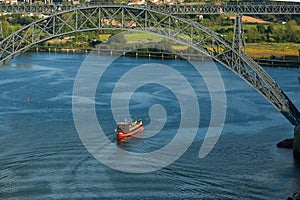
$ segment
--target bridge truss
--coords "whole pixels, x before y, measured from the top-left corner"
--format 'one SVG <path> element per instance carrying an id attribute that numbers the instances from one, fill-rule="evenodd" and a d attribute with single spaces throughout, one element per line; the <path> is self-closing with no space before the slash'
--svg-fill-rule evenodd
<path id="1" fill-rule="evenodd" d="M 297 109 L 276 83 L 255 61 L 245 54 L 243 50 L 234 44 L 233 45 L 213 31 L 195 22 L 169 14 L 147 8 L 123 6 L 93 6 L 95 7 L 79 8 L 54 14 L 47 18 L 39 20 L 15 32 L 0 42 L 0 64 L 3 64 L 35 45 L 48 40 L 64 35 L 78 32 L 87 31 L 111 29 L 118 30 L 130 30 L 146 32 L 160 35 L 164 37 L 169 38 L 191 47 L 201 52 L 227 67 L 239 76 L 259 92 L 263 96 L 278 110 L 294 125 L 300 123 L 300 115 Z M 235 41 L 240 41 L 239 35 Z M 239 25 L 236 25 L 240 31 Z"/>
<path id="2" fill-rule="evenodd" d="M 235 2 L 237 3 L 217 4 L 210 4 L 188 5 L 156 5 L 138 6 L 147 9 L 159 11 L 166 13 L 175 14 L 231 14 L 250 15 L 255 14 L 300 14 L 300 3 L 294 2 L 295 3 L 289 2 L 282 3 L 278 2 L 268 2 L 264 3 L 252 2 Z M 53 4 L 45 4 L 41 5 L 37 4 L 14 5 L 4 4 L 0 4 L 0 13 L 20 14 L 37 13 L 42 14 L 49 15 L 60 12 L 72 10 L 79 8 L 84 8 L 98 6 L 104 6 L 102 5 L 75 5 Z M 123 6 L 125 5 L 114 5 L 117 7 Z M 111 4 L 106 6 L 111 7 Z"/>

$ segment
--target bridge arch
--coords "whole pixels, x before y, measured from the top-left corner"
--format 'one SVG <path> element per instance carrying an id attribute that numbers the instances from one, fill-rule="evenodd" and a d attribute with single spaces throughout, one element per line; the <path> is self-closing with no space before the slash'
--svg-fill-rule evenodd
<path id="1" fill-rule="evenodd" d="M 152 10 L 147 7 L 115 6 L 94 6 L 90 7 L 77 8 L 54 14 L 46 18 L 36 21 L 17 31 L 5 38 L 0 43 L 0 65 L 2 65 L 18 55 L 26 51 L 32 46 L 57 37 L 78 32 L 99 30 L 112 29 L 141 31 L 155 34 L 172 39 L 181 43 L 189 46 L 205 54 L 234 72 L 255 89 L 263 96 L 295 126 L 300 122 L 300 115 L 297 109 L 288 97 L 284 93 L 277 84 L 256 62 L 243 52 L 233 48 L 232 44 L 227 41 L 215 32 L 193 21 L 159 11 Z"/>

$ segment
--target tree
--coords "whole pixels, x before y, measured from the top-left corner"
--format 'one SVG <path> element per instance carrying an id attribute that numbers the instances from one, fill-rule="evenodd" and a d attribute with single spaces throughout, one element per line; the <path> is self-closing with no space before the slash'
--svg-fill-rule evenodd
<path id="1" fill-rule="evenodd" d="M 260 34 L 264 34 L 266 30 L 265 29 L 264 25 L 260 24 L 259 23 L 256 27 L 257 29 Z"/>
<path id="2" fill-rule="evenodd" d="M 247 31 L 245 35 L 246 35 L 246 42 L 247 42 L 251 43 L 260 41 L 261 37 L 261 35 L 258 31 L 256 27 L 250 27 Z"/>
<path id="3" fill-rule="evenodd" d="M 229 31 L 227 35 L 227 36 L 224 37 L 228 38 L 226 39 L 232 42 L 233 40 L 233 35 L 234 35 L 233 31 Z"/>
<path id="4" fill-rule="evenodd" d="M 266 38 L 267 36 L 267 41 L 270 42 L 274 42 L 275 41 L 273 37 L 272 38 L 272 33 L 273 35 L 275 28 L 274 30 L 274 26 L 275 25 L 272 24 L 268 25 L 266 31 L 265 31 L 267 34 Z"/>
<path id="5" fill-rule="evenodd" d="M 296 41 L 297 39 L 297 22 L 294 20 L 289 20 L 286 25 L 286 29 L 287 33 L 286 33 L 288 41 L 291 42 L 298 42 Z"/>
<path id="6" fill-rule="evenodd" d="M 268 26 L 266 30 L 266 33 L 271 34 L 273 34 L 274 30 L 274 26 L 275 25 L 272 24 L 268 25 Z"/>
<path id="7" fill-rule="evenodd" d="M 295 31 L 296 30 L 297 22 L 295 20 L 291 20 L 286 23 L 286 27 L 287 31 Z"/>
<path id="8" fill-rule="evenodd" d="M 281 28 L 277 28 L 279 29 L 274 30 L 274 36 L 273 36 L 276 42 L 284 42 L 286 41 L 286 37 L 285 30 Z"/>
<path id="9" fill-rule="evenodd" d="M 6 20 L 2 20 L 1 24 L 2 22 L 2 33 L 4 38 L 10 35 L 13 31 L 10 25 Z"/>

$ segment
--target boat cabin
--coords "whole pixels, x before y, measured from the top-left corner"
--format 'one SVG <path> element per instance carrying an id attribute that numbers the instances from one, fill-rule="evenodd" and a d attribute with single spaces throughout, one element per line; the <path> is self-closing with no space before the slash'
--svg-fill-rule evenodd
<path id="1" fill-rule="evenodd" d="M 121 122 L 117 124 L 118 130 L 117 131 L 124 133 L 128 133 L 130 131 L 131 123 L 132 122 Z"/>

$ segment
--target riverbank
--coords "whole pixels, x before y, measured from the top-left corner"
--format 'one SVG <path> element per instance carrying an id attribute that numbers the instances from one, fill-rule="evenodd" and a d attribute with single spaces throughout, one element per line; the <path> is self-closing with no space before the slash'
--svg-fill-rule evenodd
<path id="1" fill-rule="evenodd" d="M 30 51 L 39 52 L 54 52 L 77 53 L 88 53 L 92 51 L 99 53 L 97 54 L 112 55 L 119 55 L 133 57 L 140 57 L 158 59 L 179 59 L 198 60 L 202 61 L 211 59 L 210 57 L 200 54 L 189 53 L 181 52 L 176 53 L 164 51 L 160 51 L 155 49 L 144 49 L 133 51 L 120 50 L 110 49 L 103 49 L 80 47 L 73 48 L 63 47 L 39 46 L 31 49 Z M 286 56 L 282 57 L 270 56 L 272 58 L 263 58 L 265 57 L 259 58 L 249 55 L 259 64 L 263 66 L 276 67 L 287 67 L 296 68 L 300 67 L 300 61 L 298 56 Z"/>
<path id="2" fill-rule="evenodd" d="M 251 56 L 252 58 L 263 59 L 268 59 L 289 60 L 299 60 L 300 62 L 300 44 L 296 43 L 270 43 L 264 42 L 266 43 L 247 43 L 246 46 L 246 50 L 247 54 Z"/>

